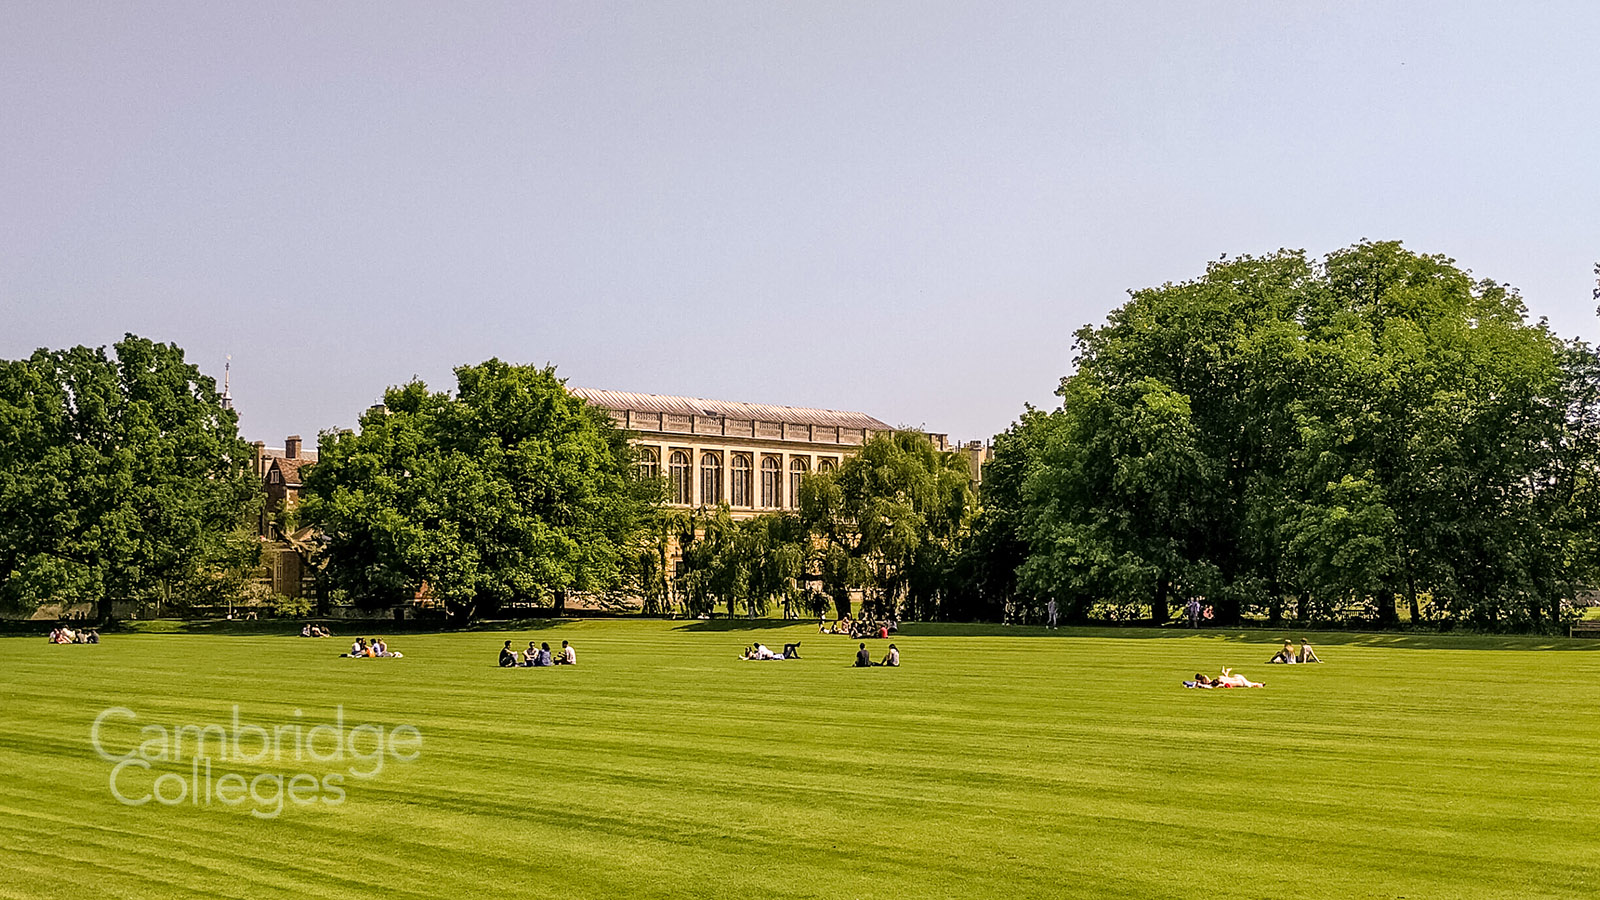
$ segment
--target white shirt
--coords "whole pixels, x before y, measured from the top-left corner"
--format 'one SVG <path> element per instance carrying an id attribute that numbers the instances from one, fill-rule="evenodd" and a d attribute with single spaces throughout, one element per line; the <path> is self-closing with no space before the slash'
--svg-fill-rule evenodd
<path id="1" fill-rule="evenodd" d="M 570 646 L 563 648 L 563 657 L 566 664 L 575 664 L 575 650 Z"/>

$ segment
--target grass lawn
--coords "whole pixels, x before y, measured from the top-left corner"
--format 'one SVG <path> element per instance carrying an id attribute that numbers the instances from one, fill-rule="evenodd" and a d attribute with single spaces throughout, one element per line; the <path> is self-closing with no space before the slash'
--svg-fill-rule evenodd
<path id="1" fill-rule="evenodd" d="M 901 670 L 849 668 L 856 642 L 802 626 L 742 628 L 652 621 L 586 621 L 527 631 L 402 635 L 391 642 L 405 660 L 351 661 L 334 658 L 349 642 L 273 635 L 113 634 L 100 646 L 51 647 L 40 637 L 0 639 L 0 898 L 354 897 L 380 884 L 382 897 L 943 897 L 1318 898 L 1594 897 L 1600 886 L 1600 641 L 1320 635 L 1321 666 L 1264 666 L 1278 635 L 907 626 Z M 388 758 L 376 778 L 345 777 L 343 804 L 317 780 L 372 761 L 271 760 L 255 764 L 213 758 L 213 776 L 308 773 L 319 789 L 269 819 L 270 802 L 119 805 L 109 791 L 111 764 L 90 748 L 90 725 L 105 707 L 127 706 L 139 720 L 108 719 L 103 747 L 118 755 L 137 743 L 136 725 L 230 724 L 235 704 L 248 725 L 330 724 L 342 704 L 345 724 L 414 725 L 423 737 L 414 762 Z M 493 660 L 504 639 L 574 643 L 578 667 L 499 670 Z M 1185 691 L 1179 681 L 1227 664 L 1268 685 L 1264 690 Z M 125 768 L 119 789 L 136 800 L 163 771 L 192 778 L 187 760 Z M 772 646 L 802 639 L 803 661 L 744 663 L 735 654 L 755 636 Z"/>

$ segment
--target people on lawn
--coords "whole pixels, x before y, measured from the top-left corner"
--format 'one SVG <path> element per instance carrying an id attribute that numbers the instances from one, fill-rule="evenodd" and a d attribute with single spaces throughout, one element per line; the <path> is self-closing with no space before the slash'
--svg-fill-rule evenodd
<path id="1" fill-rule="evenodd" d="M 553 665 L 553 661 L 548 643 L 541 643 L 539 648 L 532 661 L 529 665 L 533 667 L 548 667 Z"/>
<path id="2" fill-rule="evenodd" d="M 576 665 L 576 660 L 575 650 L 570 646 L 569 641 L 563 640 L 561 650 L 553 662 L 557 665 Z"/>
<path id="3" fill-rule="evenodd" d="M 888 651 L 882 661 L 877 665 L 889 667 L 898 667 L 900 664 L 900 657 L 899 652 L 895 644 L 890 644 Z"/>
<path id="4" fill-rule="evenodd" d="M 512 648 L 510 640 L 506 640 L 499 653 L 498 664 L 501 667 L 513 667 L 517 665 L 517 654 Z"/>
<path id="5" fill-rule="evenodd" d="M 860 643 L 854 664 L 855 667 L 871 667 L 873 664 L 870 652 L 867 649 L 865 643 Z"/>
<path id="6" fill-rule="evenodd" d="M 1302 639 L 1299 650 L 1294 649 L 1292 641 L 1286 640 L 1282 648 L 1269 660 L 1269 664 L 1294 664 L 1317 663 L 1321 662 L 1307 641 Z"/>
<path id="7" fill-rule="evenodd" d="M 1233 672 L 1231 668 L 1225 666 L 1218 677 L 1211 678 L 1201 673 L 1197 673 L 1193 681 L 1185 681 L 1183 686 L 1193 688 L 1263 688 L 1265 683 L 1253 682 L 1241 674 Z"/>

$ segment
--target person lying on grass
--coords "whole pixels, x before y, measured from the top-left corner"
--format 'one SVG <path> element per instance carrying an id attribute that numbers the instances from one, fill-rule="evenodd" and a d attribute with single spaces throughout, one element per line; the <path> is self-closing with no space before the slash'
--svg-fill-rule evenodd
<path id="1" fill-rule="evenodd" d="M 1197 673 L 1194 681 L 1185 681 L 1184 686 L 1194 688 L 1257 688 L 1264 687 L 1264 683 L 1251 682 L 1244 675 L 1232 672 L 1231 668 L 1224 667 L 1217 678 L 1209 678 L 1202 673 Z"/>
<path id="2" fill-rule="evenodd" d="M 747 661 L 756 660 L 781 660 L 787 657 L 776 654 L 760 642 L 756 642 L 753 646 L 747 647 L 742 653 L 740 658 Z"/>

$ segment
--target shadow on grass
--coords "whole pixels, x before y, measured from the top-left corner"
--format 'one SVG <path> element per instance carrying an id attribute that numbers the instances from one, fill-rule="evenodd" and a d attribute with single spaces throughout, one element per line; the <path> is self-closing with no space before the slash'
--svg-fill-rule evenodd
<path id="1" fill-rule="evenodd" d="M 1297 645 L 1303 637 L 1314 646 L 1366 646 L 1399 649 L 1511 650 L 1600 650 L 1600 640 L 1541 635 L 1514 635 L 1420 632 L 1361 632 L 1257 628 L 1105 627 L 1076 627 L 1051 630 L 1041 626 L 1016 626 L 976 623 L 903 623 L 897 636 L 1006 637 L 1044 638 L 1059 637 L 1082 637 L 1141 640 L 1156 639 L 1198 638 L 1275 647 L 1290 639 Z"/>
<path id="2" fill-rule="evenodd" d="M 815 631 L 815 621 L 770 619 L 723 619 L 695 620 L 681 623 L 675 626 L 672 630 L 700 633 L 714 633 L 774 630 L 809 625 Z"/>

